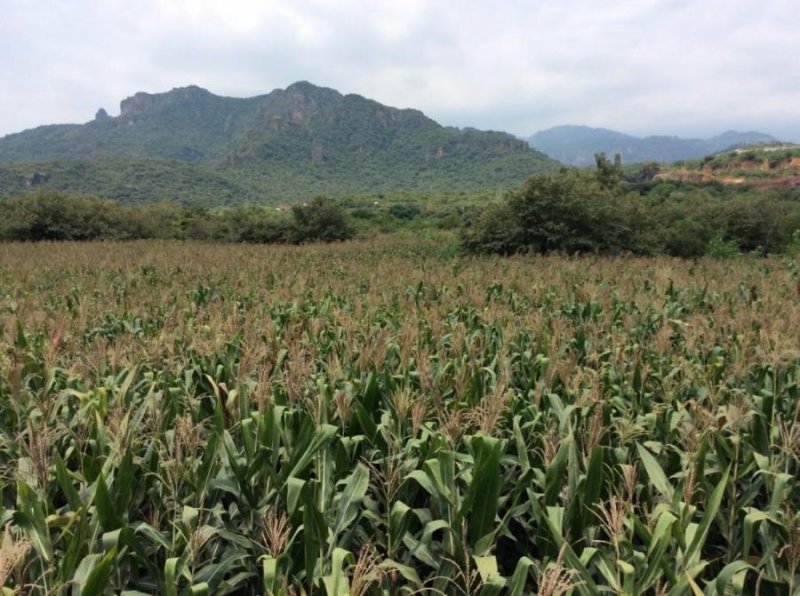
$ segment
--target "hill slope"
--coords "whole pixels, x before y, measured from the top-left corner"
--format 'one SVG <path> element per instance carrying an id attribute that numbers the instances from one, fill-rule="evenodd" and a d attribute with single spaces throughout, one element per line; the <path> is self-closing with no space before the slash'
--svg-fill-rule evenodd
<path id="1" fill-rule="evenodd" d="M 800 145 L 790 144 L 777 144 L 766 146 L 738 149 L 714 155 L 701 160 L 683 162 L 664 168 L 655 176 L 655 180 L 686 182 L 696 184 L 715 183 L 728 186 L 738 186 L 762 188 L 791 189 L 800 189 Z"/>
<path id="2" fill-rule="evenodd" d="M 649 161 L 670 162 L 688 159 L 698 159 L 711 154 L 741 146 L 777 142 L 774 138 L 763 133 L 755 132 L 742 133 L 729 131 L 709 139 L 685 139 L 677 137 L 659 136 L 650 136 L 641 138 L 606 129 L 581 126 L 557 126 L 537 133 L 527 139 L 530 146 L 562 162 L 578 166 L 593 165 L 595 152 L 604 152 L 610 156 L 620 152 L 624 163 L 636 163 Z"/>
<path id="3" fill-rule="evenodd" d="M 416 110 L 390 108 L 371 100 L 302 82 L 259 96 L 245 99 L 220 97 L 193 85 L 158 94 L 137 93 L 121 102 L 119 116 L 111 117 L 102 109 L 93 121 L 80 125 L 51 125 L 0 138 L 0 197 L 38 185 L 101 193 L 129 200 L 182 198 L 190 195 L 202 202 L 298 199 L 318 192 L 334 196 L 392 190 L 477 190 L 516 185 L 533 173 L 557 167 L 557 163 L 509 134 L 443 127 Z M 107 178 L 102 174 L 107 168 L 114 171 Z M 230 192 L 218 195 L 220 185 Z M 191 185 L 194 172 L 198 183 Z M 92 173 L 81 178 L 80 171 Z"/>

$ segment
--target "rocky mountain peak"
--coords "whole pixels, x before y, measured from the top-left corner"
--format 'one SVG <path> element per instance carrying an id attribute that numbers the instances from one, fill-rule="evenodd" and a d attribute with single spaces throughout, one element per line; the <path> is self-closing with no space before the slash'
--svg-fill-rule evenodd
<path id="1" fill-rule="evenodd" d="M 167 92 L 154 94 L 143 92 L 138 92 L 134 95 L 123 100 L 120 104 L 120 114 L 123 118 L 134 119 L 138 117 L 184 106 L 189 107 L 216 97 L 207 90 L 195 85 L 185 87 L 175 88 Z"/>
<path id="2" fill-rule="evenodd" d="M 118 168 L 129 168 L 122 196 L 129 196 L 133 187 L 140 197 L 162 198 L 179 187 L 193 196 L 216 196 L 234 200 L 262 200 L 263 196 L 295 198 L 318 192 L 368 193 L 377 188 L 481 188 L 517 184 L 531 174 L 557 165 L 506 133 L 444 127 L 417 110 L 392 107 L 357 94 L 345 94 L 301 80 L 285 88 L 250 97 L 223 97 L 194 85 L 157 93 L 138 92 L 122 100 L 118 117 L 99 109 L 91 125 L 57 125 L 35 129 L 0 139 L 0 163 L 76 160 L 107 171 Z M 90 188 L 86 175 L 74 174 L 84 190 L 116 196 L 119 188 L 107 189 L 123 177 L 115 175 Z M 54 186 L 67 184 L 54 167 L 41 166 L 51 177 L 46 183 Z M 130 174 L 136 167 L 159 173 L 151 177 Z"/>

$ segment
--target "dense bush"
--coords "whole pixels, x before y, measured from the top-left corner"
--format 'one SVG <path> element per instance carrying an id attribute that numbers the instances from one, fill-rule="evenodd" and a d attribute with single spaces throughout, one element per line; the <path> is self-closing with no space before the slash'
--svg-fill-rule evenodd
<path id="1" fill-rule="evenodd" d="M 571 253 L 617 253 L 625 251 L 649 252 L 640 238 L 647 228 L 646 218 L 642 218 L 637 200 L 616 193 L 595 177 L 586 175 L 575 170 L 564 170 L 559 173 L 538 175 L 531 178 L 502 204 L 490 207 L 471 225 L 464 230 L 463 241 L 468 249 L 478 252 L 495 252 L 505 254 L 522 251 L 544 252 L 561 251 Z"/>
<path id="2" fill-rule="evenodd" d="M 274 244 L 286 243 L 292 241 L 292 219 L 290 215 L 282 212 L 277 212 L 272 209 L 254 206 L 242 206 L 227 209 L 198 219 L 212 223 L 205 235 L 206 239 L 224 242 L 236 242 Z"/>
<path id="3" fill-rule="evenodd" d="M 606 170 L 600 168 L 595 174 L 565 169 L 560 172 L 534 176 L 503 202 L 491 205 L 467 223 L 462 232 L 462 245 L 471 252 L 508 254 L 520 252 L 533 252 L 665 254 L 687 257 L 719 253 L 722 244 L 747 252 L 777 253 L 786 250 L 795 231 L 800 228 L 800 203 L 793 196 L 770 189 L 733 189 L 718 185 L 687 185 L 671 182 L 647 184 L 632 187 L 629 182 L 610 183 Z"/>
<path id="4" fill-rule="evenodd" d="M 341 206 L 332 200 L 319 197 L 306 204 L 294 207 L 290 213 L 276 212 L 274 208 L 243 206 L 213 211 L 203 207 L 188 207 L 171 204 L 122 205 L 114 201 L 76 195 L 58 191 L 43 190 L 28 196 L 0 202 L 0 240 L 40 241 L 45 240 L 87 240 L 165 238 L 257 243 L 300 243 L 316 241 L 336 241 L 351 238 L 354 233 Z"/>
<path id="5" fill-rule="evenodd" d="M 291 240 L 297 243 L 316 241 L 342 241 L 353 237 L 354 231 L 348 223 L 343 209 L 335 202 L 322 196 L 318 196 L 308 203 L 292 206 L 293 226 L 290 233 Z"/>
<path id="6" fill-rule="evenodd" d="M 389 214 L 393 217 L 403 220 L 411 220 L 421 215 L 421 211 L 417 205 L 411 204 L 401 204 L 399 203 L 391 205 L 388 209 Z"/>
<path id="7" fill-rule="evenodd" d="M 0 202 L 0 238 L 11 240 L 90 240 L 168 237 L 174 235 L 171 225 L 180 212 L 180 207 L 163 204 L 155 204 L 135 208 L 121 205 L 115 202 L 61 192 L 45 190 L 27 197 Z"/>

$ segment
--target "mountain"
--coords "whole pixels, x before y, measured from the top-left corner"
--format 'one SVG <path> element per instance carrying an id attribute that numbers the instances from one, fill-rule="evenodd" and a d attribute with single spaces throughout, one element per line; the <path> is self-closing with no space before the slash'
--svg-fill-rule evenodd
<path id="1" fill-rule="evenodd" d="M 621 154 L 623 163 L 636 163 L 649 161 L 668 162 L 690 159 L 697 159 L 716 153 L 737 147 L 778 142 L 775 138 L 763 133 L 729 131 L 709 139 L 683 139 L 678 137 L 660 136 L 637 137 L 606 129 L 567 125 L 554 127 L 537 133 L 527 139 L 530 146 L 561 162 L 579 166 L 593 165 L 595 152 L 604 152 L 610 157 L 617 153 Z"/>
<path id="2" fill-rule="evenodd" d="M 557 163 L 507 133 L 443 127 L 419 111 L 389 107 L 363 97 L 301 82 L 252 98 L 220 97 L 194 85 L 157 94 L 137 93 L 121 102 L 119 116 L 112 117 L 102 108 L 89 123 L 45 126 L 0 138 L 0 197 L 38 186 L 62 188 L 128 200 L 170 199 L 211 204 L 244 201 L 272 202 L 305 198 L 320 193 L 335 196 L 402 190 L 437 191 L 474 191 L 516 186 L 532 173 L 558 167 Z"/>

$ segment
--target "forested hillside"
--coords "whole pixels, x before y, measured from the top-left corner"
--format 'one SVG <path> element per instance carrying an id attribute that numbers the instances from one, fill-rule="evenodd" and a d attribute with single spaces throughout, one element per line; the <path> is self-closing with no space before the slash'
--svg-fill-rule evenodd
<path id="1" fill-rule="evenodd" d="M 474 190 L 515 187 L 533 173 L 555 168 L 558 164 L 507 133 L 443 127 L 417 110 L 391 108 L 357 95 L 343 95 L 336 91 L 303 82 L 261 96 L 244 99 L 220 97 L 198 87 L 186 87 L 159 94 L 138 93 L 122 101 L 119 116 L 111 117 L 103 109 L 87 124 L 45 126 L 0 138 L 0 196 L 8 196 L 39 187 L 102 195 L 126 201 L 167 200 L 213 204 L 250 201 L 269 202 L 298 199 L 321 193 L 334 197 L 388 190 Z"/>

